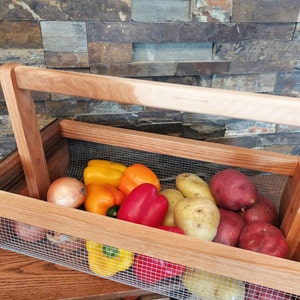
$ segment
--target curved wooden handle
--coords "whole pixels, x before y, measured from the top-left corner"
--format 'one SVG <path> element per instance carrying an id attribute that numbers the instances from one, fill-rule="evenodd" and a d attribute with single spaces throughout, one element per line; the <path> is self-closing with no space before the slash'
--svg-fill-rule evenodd
<path id="1" fill-rule="evenodd" d="M 87 74 L 66 71 L 45 69 L 21 66 L 17 66 L 15 71 L 19 88 L 51 92 L 89 98 L 98 99 L 123 103 L 196 113 L 215 115 L 243 119 L 255 120 L 267 122 L 300 126 L 300 120 L 299 116 L 300 108 L 300 99 L 296 98 L 227 90 L 164 83 L 117 77 Z"/>
<path id="2" fill-rule="evenodd" d="M 36 198 L 45 198 L 45 189 L 49 184 L 49 176 L 42 147 L 38 126 L 35 115 L 33 102 L 30 90 L 49 92 L 110 101 L 114 101 L 122 103 L 198 113 L 253 120 L 300 126 L 300 98 L 275 96 L 199 87 L 153 82 L 133 79 L 87 74 L 73 72 L 30 67 L 12 63 L 8 63 L 1 67 L 0 77 L 16 140 L 30 191 L 30 195 Z"/>

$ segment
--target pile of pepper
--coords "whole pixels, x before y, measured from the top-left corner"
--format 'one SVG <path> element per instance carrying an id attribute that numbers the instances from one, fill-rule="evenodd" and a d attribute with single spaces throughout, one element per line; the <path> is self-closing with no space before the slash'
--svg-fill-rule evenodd
<path id="1" fill-rule="evenodd" d="M 83 174 L 86 191 L 86 195 L 84 206 L 87 211 L 116 218 L 127 221 L 177 233 L 184 234 L 182 230 L 174 226 L 167 226 L 163 225 L 169 206 L 168 200 L 164 195 L 159 193 L 161 188 L 160 182 L 157 176 L 150 168 L 143 164 L 137 163 L 133 164 L 128 167 L 122 164 L 105 160 L 91 160 L 86 167 Z M 148 283 L 155 283 L 163 279 L 172 277 L 179 275 L 185 271 L 185 267 L 158 259 L 139 254 L 135 254 L 126 250 L 105 245 L 100 244 L 92 241 L 86 241 L 86 247 L 88 254 L 88 261 L 90 269 L 95 273 L 103 277 L 110 277 L 119 272 L 124 271 L 132 267 L 134 273 L 138 280 Z"/>

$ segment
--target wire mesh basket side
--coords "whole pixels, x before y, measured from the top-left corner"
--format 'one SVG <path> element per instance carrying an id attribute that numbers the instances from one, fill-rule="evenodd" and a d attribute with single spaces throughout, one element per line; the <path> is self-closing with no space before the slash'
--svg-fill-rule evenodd
<path id="1" fill-rule="evenodd" d="M 209 300 L 214 299 L 277 300 L 295 300 L 300 299 L 298 296 L 258 285 L 230 278 L 230 274 L 226 277 L 176 264 L 166 261 L 106 245 L 67 236 L 60 233 L 33 229 L 27 224 L 20 224 L 26 235 L 16 228 L 15 221 L 9 219 L 1 218 L 1 237 L 0 244 L 2 248 L 61 265 L 69 268 L 139 288 L 180 300 L 187 299 Z M 27 231 L 28 227 L 32 231 Z"/>
<path id="2" fill-rule="evenodd" d="M 19 224 L 13 220 L 1 218 L 1 238 L 0 243 L 2 248 L 68 267 L 72 269 L 102 277 L 150 291 L 176 299 L 294 299 L 299 299 L 297 296 L 230 278 L 230 274 L 226 277 L 186 267 L 162 260 L 105 245 L 69 236 L 56 232 L 31 227 L 26 224 Z M 67 175 L 82 180 L 83 170 L 89 160 L 94 159 L 105 159 L 129 165 L 139 162 L 149 166 L 158 176 L 162 184 L 162 188 L 175 187 L 175 181 L 176 175 L 182 172 L 192 172 L 209 182 L 214 173 L 229 166 L 221 165 L 171 156 L 94 143 L 70 139 L 68 142 L 69 146 L 70 166 Z M 253 179 L 257 186 L 259 191 L 272 199 L 275 203 L 279 203 L 287 180 L 286 176 L 261 172 L 253 170 L 241 170 Z"/>

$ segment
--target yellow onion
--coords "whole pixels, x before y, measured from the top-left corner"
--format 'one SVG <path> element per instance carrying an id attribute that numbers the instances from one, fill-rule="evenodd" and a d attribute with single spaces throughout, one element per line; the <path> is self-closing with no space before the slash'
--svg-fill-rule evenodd
<path id="1" fill-rule="evenodd" d="M 53 203 L 64 206 L 69 207 L 76 208 L 80 207 L 83 203 L 85 199 L 86 192 L 84 184 L 80 181 L 75 178 L 69 177 L 61 177 L 52 182 L 48 189 L 47 194 L 47 201 Z"/>

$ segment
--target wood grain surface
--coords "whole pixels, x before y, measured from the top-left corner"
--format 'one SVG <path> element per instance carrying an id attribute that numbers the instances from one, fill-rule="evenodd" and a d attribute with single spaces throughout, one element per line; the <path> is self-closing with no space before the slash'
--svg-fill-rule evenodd
<path id="1" fill-rule="evenodd" d="M 40 299 L 44 300 L 67 299 L 121 299 L 126 297 L 143 295 L 150 293 L 123 284 L 69 269 L 59 265 L 54 264 L 9 251 L 0 249 L 0 300 L 6 300 L 10 299 L 19 300 L 32 300 Z"/>

